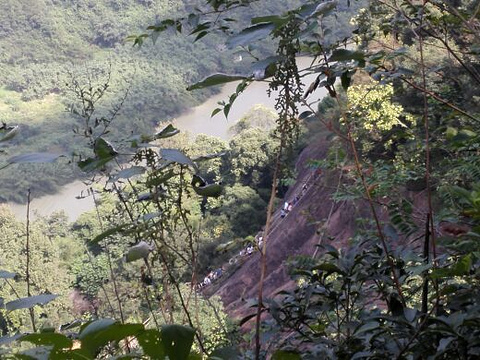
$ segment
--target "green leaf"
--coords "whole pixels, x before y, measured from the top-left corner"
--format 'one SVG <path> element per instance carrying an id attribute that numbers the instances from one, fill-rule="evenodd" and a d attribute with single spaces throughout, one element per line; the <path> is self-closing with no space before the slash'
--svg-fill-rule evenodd
<path id="1" fill-rule="evenodd" d="M 218 197 L 222 194 L 223 188 L 221 185 L 217 184 L 211 184 L 202 186 L 194 187 L 193 187 L 195 191 L 198 195 L 209 197 Z"/>
<path id="2" fill-rule="evenodd" d="M 197 167 L 191 159 L 182 152 L 176 149 L 160 149 L 160 154 L 162 158 L 168 161 L 179 163 L 179 164 L 191 166 L 195 171 L 199 171 Z"/>
<path id="3" fill-rule="evenodd" d="M 50 355 L 50 356 L 49 360 L 86 360 L 86 359 L 90 360 L 91 358 L 90 354 L 84 350 L 80 349 L 76 349 L 74 350 L 54 350 Z"/>
<path id="4" fill-rule="evenodd" d="M 326 2 L 320 2 L 310 16 L 311 17 L 318 17 L 322 15 L 328 15 L 332 10 L 336 8 L 337 4 L 337 1 L 328 1 Z"/>
<path id="5" fill-rule="evenodd" d="M 403 310 L 405 319 L 409 322 L 413 322 L 415 320 L 417 313 L 418 313 L 416 309 L 409 308 L 405 307 Z"/>
<path id="6" fill-rule="evenodd" d="M 432 264 L 425 264 L 421 265 L 415 266 L 408 268 L 409 273 L 414 276 L 419 275 L 432 268 Z"/>
<path id="7" fill-rule="evenodd" d="M 344 90 L 348 90 L 349 87 L 351 83 L 352 75 L 355 73 L 352 71 L 344 71 L 341 76 L 341 83 Z"/>
<path id="8" fill-rule="evenodd" d="M 8 159 L 8 163 L 10 164 L 27 163 L 51 163 L 61 157 L 62 157 L 66 156 L 62 154 L 48 153 L 30 153 L 28 154 L 20 155 L 12 157 Z"/>
<path id="9" fill-rule="evenodd" d="M 0 337 L 0 346 L 9 344 L 15 341 L 22 336 L 24 335 L 22 334 L 16 334 L 12 336 L 6 336 Z"/>
<path id="10" fill-rule="evenodd" d="M 126 255 L 126 260 L 127 262 L 131 262 L 140 259 L 146 259 L 150 253 L 153 249 L 153 247 L 144 241 L 140 241 L 139 243 L 131 247 L 128 251 Z"/>
<path id="11" fill-rule="evenodd" d="M 99 159 L 95 158 L 87 158 L 89 159 L 79 161 L 77 164 L 81 170 L 85 172 L 89 172 L 98 169 L 102 167 L 106 164 L 111 160 L 113 159 L 113 157 L 110 157 L 106 158 Z"/>
<path id="12" fill-rule="evenodd" d="M 471 254 L 468 254 L 459 259 L 458 262 L 448 268 L 441 268 L 433 269 L 430 275 L 433 279 L 445 278 L 446 277 L 460 276 L 469 274 L 472 264 L 472 259 Z"/>
<path id="13" fill-rule="evenodd" d="M 146 182 L 146 186 L 150 188 L 151 187 L 155 187 L 159 185 L 164 183 L 176 175 L 174 171 L 175 170 L 170 169 L 167 173 L 160 173 L 160 176 L 150 176 Z"/>
<path id="14" fill-rule="evenodd" d="M 328 273 L 335 273 L 344 274 L 344 272 L 338 267 L 334 264 L 330 263 L 322 263 L 312 268 L 315 270 L 319 270 L 324 271 Z"/>
<path id="15" fill-rule="evenodd" d="M 221 152 L 223 153 L 211 154 L 199 156 L 195 158 L 191 159 L 195 162 L 200 162 L 216 158 L 222 157 L 226 155 L 226 152 Z"/>
<path id="16" fill-rule="evenodd" d="M 81 339 L 85 337 L 92 336 L 93 336 L 100 331 L 102 331 L 116 323 L 116 321 L 112 319 L 98 319 L 85 324 L 82 326 L 79 337 Z"/>
<path id="17" fill-rule="evenodd" d="M 10 272 L 4 270 L 0 270 L 0 278 L 7 279 L 9 279 L 16 278 L 14 277 L 18 274 Z"/>
<path id="18" fill-rule="evenodd" d="M 230 75 L 222 74 L 218 73 L 220 74 L 215 74 L 208 77 L 204 79 L 199 82 L 192 85 L 187 88 L 188 91 L 205 88 L 208 87 L 212 86 L 219 85 L 235 81 L 243 80 L 248 79 L 247 77 L 238 75 Z"/>
<path id="19" fill-rule="evenodd" d="M 288 17 L 286 17 L 275 15 L 270 15 L 272 16 L 268 16 L 256 17 L 251 19 L 251 24 L 254 25 L 264 23 L 272 23 L 276 25 L 277 27 L 286 24 L 288 21 Z"/>
<path id="20" fill-rule="evenodd" d="M 161 335 L 166 353 L 170 360 L 187 360 L 189 356 L 191 347 L 193 343 L 195 332 L 195 330 L 189 327 L 178 325 L 162 325 Z"/>
<path id="21" fill-rule="evenodd" d="M 312 111 L 306 111 L 302 112 L 299 116 L 299 120 L 301 120 L 305 119 L 314 114 Z"/>
<path id="22" fill-rule="evenodd" d="M 364 66 L 365 62 L 365 58 L 363 53 L 359 51 L 354 51 L 343 49 L 335 49 L 332 54 L 328 60 L 331 62 L 342 61 L 346 61 L 355 60 L 359 62 L 360 66 Z"/>
<path id="23" fill-rule="evenodd" d="M 95 244 L 108 237 L 117 233 L 119 233 L 123 231 L 128 225 L 129 224 L 121 224 L 107 230 L 98 235 L 88 243 Z"/>
<path id="24" fill-rule="evenodd" d="M 439 355 L 443 353 L 453 341 L 457 339 L 454 337 L 444 337 L 440 339 L 437 349 L 437 355 Z"/>
<path id="25" fill-rule="evenodd" d="M 201 360 L 205 359 L 201 355 L 197 353 L 191 352 L 189 355 L 187 360 Z"/>
<path id="26" fill-rule="evenodd" d="M 26 341 L 32 343 L 36 345 L 44 345 L 53 346 L 53 348 L 68 348 L 72 347 L 73 343 L 71 339 L 67 338 L 65 335 L 57 333 L 41 333 L 37 334 L 31 334 L 25 335 L 19 338 L 18 341 Z"/>
<path id="27" fill-rule="evenodd" d="M 272 56 L 256 62 L 252 65 L 252 70 L 255 80 L 262 80 L 269 77 L 273 76 L 275 72 L 277 67 L 277 63 L 281 61 L 284 58 L 280 56 Z M 262 74 L 260 75 L 257 74 Z"/>
<path id="28" fill-rule="evenodd" d="M 301 357 L 299 353 L 291 351 L 282 350 L 278 350 L 273 354 L 272 359 L 273 360 L 301 360 Z"/>
<path id="29" fill-rule="evenodd" d="M 160 139 L 168 138 L 180 133 L 180 130 L 174 127 L 173 125 L 169 124 L 169 125 L 156 134 L 155 134 L 154 138 L 155 140 Z"/>
<path id="30" fill-rule="evenodd" d="M 141 324 L 121 324 L 110 319 L 100 319 L 90 323 L 83 328 L 79 335 L 79 339 L 81 340 L 81 348 L 93 356 L 104 346 L 110 342 L 121 340 L 129 336 L 136 336 L 144 331 L 144 326 Z"/>
<path id="31" fill-rule="evenodd" d="M 31 349 L 25 350 L 19 353 L 15 354 L 15 358 L 19 359 L 32 360 L 49 360 L 52 358 L 50 357 L 52 350 L 50 347 L 45 346 L 38 346 L 40 347 L 35 347 Z"/>
<path id="32" fill-rule="evenodd" d="M 453 139 L 458 133 L 458 130 L 455 128 L 451 127 L 447 127 L 446 134 L 446 138 L 449 140 Z"/>
<path id="33" fill-rule="evenodd" d="M 94 152 L 97 158 L 102 159 L 110 159 L 117 155 L 118 153 L 109 142 L 100 137 L 95 140 L 94 145 Z"/>
<path id="34" fill-rule="evenodd" d="M 467 255 L 463 256 L 455 265 L 452 269 L 452 274 L 455 276 L 460 276 L 469 274 L 470 270 L 472 266 L 472 258 L 471 253 Z"/>
<path id="35" fill-rule="evenodd" d="M 120 179 L 128 179 L 134 176 L 143 174 L 146 170 L 143 166 L 132 166 L 132 167 L 124 169 L 120 171 L 109 179 L 109 182 L 114 182 L 119 180 Z"/>
<path id="36" fill-rule="evenodd" d="M 207 35 L 209 32 L 206 30 L 199 32 L 195 38 L 194 41 L 195 42 Z"/>
<path id="37" fill-rule="evenodd" d="M 250 314 L 242 318 L 239 323 L 239 326 L 242 326 L 257 315 L 256 313 L 251 313 L 253 314 Z"/>
<path id="38" fill-rule="evenodd" d="M 245 46 L 249 45 L 253 42 L 266 38 L 276 27 L 275 23 L 268 22 L 266 23 L 259 23 L 252 26 L 244 29 L 239 33 L 231 37 L 227 40 L 226 44 L 228 48 L 232 49 L 238 46 Z"/>
<path id="39" fill-rule="evenodd" d="M 379 323 L 374 321 L 370 321 L 370 322 L 365 323 L 358 328 L 356 329 L 355 334 L 357 335 L 365 332 L 369 332 L 376 329 L 380 327 Z"/>
<path id="40" fill-rule="evenodd" d="M 5 124 L 1 127 L 0 128 L 0 142 L 6 141 L 11 139 L 17 135 L 19 128 L 19 126 L 18 125 L 14 126 L 8 126 Z"/>
<path id="41" fill-rule="evenodd" d="M 166 355 L 164 346 L 161 335 L 159 331 L 153 329 L 149 329 L 141 333 L 137 338 L 138 341 L 143 350 L 145 355 L 152 359 L 164 359 Z"/>
<path id="42" fill-rule="evenodd" d="M 60 295 L 48 294 L 43 294 L 29 297 L 22 298 L 15 300 L 9 302 L 5 304 L 6 309 L 9 311 L 26 308 L 31 308 L 37 305 L 43 305 L 53 300 Z"/>
<path id="43" fill-rule="evenodd" d="M 213 110 L 211 114 L 211 117 L 213 117 L 217 114 L 223 110 L 221 108 L 217 108 Z"/>
<path id="44" fill-rule="evenodd" d="M 197 194 L 202 196 L 213 197 L 217 197 L 221 195 L 223 188 L 221 185 L 217 184 L 206 184 L 206 183 L 203 178 L 197 175 L 193 175 L 192 179 L 191 184 Z"/>
<path id="45" fill-rule="evenodd" d="M 232 346 L 227 346 L 229 347 L 224 347 L 215 349 L 210 355 L 209 360 L 213 358 L 225 360 L 236 359 L 240 358 L 240 353 L 238 349 Z"/>

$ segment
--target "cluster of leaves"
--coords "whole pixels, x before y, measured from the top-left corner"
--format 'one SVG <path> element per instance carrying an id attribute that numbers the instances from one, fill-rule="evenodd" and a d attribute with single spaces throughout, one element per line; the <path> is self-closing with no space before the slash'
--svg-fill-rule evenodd
<path id="1" fill-rule="evenodd" d="M 161 330 L 147 329 L 141 324 L 122 324 L 110 319 L 98 319 L 82 324 L 78 333 L 71 332 L 67 335 L 55 332 L 49 332 L 35 333 L 3 339 L 3 343 L 14 341 L 33 344 L 35 347 L 10 355 L 4 355 L 9 359 L 94 359 L 111 355 L 121 350 L 128 354 L 121 358 L 137 359 L 147 358 L 152 359 L 174 359 L 178 360 L 195 359 L 201 359 L 200 355 L 190 352 L 194 337 L 194 329 L 178 325 L 164 325 Z"/>
<path id="2" fill-rule="evenodd" d="M 480 304 L 478 300 L 478 280 L 479 262 L 478 257 L 470 255 L 460 256 L 455 259 L 444 259 L 438 268 L 433 269 L 431 264 L 426 264 L 423 259 L 406 248 L 398 248 L 394 253 L 396 266 L 407 303 L 403 304 L 396 293 L 391 291 L 393 285 L 388 275 L 389 268 L 384 251 L 370 240 L 340 251 L 327 244 L 324 255 L 318 259 L 295 259 L 291 264 L 293 277 L 301 284 L 294 290 L 280 292 L 277 300 L 271 299 L 267 302 L 272 320 L 264 324 L 271 338 L 270 343 L 275 349 L 281 341 L 280 347 L 293 353 L 292 358 L 313 359 L 317 358 L 340 359 L 406 358 L 419 355 L 439 359 L 459 358 L 464 359 L 474 358 L 479 355 L 480 345 L 478 341 Z M 440 295 L 440 304 L 435 312 L 424 313 L 419 309 L 422 299 L 418 296 L 427 278 L 434 283 Z M 301 353 L 296 349 L 301 346 Z"/>

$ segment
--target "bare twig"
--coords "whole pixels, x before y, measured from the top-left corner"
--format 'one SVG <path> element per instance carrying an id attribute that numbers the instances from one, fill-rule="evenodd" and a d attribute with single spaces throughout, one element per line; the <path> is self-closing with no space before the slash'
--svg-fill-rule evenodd
<path id="1" fill-rule="evenodd" d="M 30 269 L 30 213 L 31 195 L 31 191 L 32 190 L 28 189 L 27 198 L 27 203 L 26 226 L 26 276 L 27 296 L 31 298 Z M 36 332 L 35 315 L 33 306 L 29 310 L 30 317 L 32 325 L 33 332 Z"/>

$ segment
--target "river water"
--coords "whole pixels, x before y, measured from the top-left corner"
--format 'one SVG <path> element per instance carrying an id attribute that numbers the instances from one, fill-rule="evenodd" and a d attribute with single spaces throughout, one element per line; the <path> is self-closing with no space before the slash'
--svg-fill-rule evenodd
<path id="1" fill-rule="evenodd" d="M 188 111 L 172 121 L 175 127 L 188 132 L 194 136 L 201 133 L 222 138 L 228 141 L 229 135 L 229 128 L 244 116 L 253 106 L 260 104 L 273 109 L 275 101 L 274 94 L 270 98 L 267 94 L 268 84 L 264 82 L 253 82 L 245 92 L 239 95 L 232 107 L 227 120 L 222 112 L 211 118 L 212 111 L 217 107 L 219 101 L 227 101 L 230 94 L 234 93 L 238 82 L 232 82 L 223 86 L 221 92 L 211 97 L 200 105 Z M 87 192 L 88 187 L 81 181 L 75 181 L 64 186 L 55 194 L 35 198 L 34 194 L 30 207 L 33 219 L 36 215 L 46 216 L 56 211 L 64 210 L 70 221 L 74 221 L 84 212 L 94 208 L 94 202 L 92 196 L 79 199 L 76 197 Z M 26 219 L 26 206 L 9 202 L 9 206 L 18 219 L 22 220 Z M 310 58 L 299 58 L 298 64 L 300 69 L 309 66 Z M 320 98 L 326 95 L 323 88 L 316 92 L 315 97 Z M 315 76 L 307 76 L 303 81 L 308 86 Z M 162 123 L 162 127 L 167 125 Z"/>

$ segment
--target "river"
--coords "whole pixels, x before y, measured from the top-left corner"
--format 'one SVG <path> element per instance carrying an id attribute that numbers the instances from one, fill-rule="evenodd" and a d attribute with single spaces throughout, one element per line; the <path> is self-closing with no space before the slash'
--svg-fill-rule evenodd
<path id="1" fill-rule="evenodd" d="M 253 82 L 246 91 L 238 96 L 230 111 L 228 120 L 220 113 L 211 118 L 212 111 L 218 106 L 218 101 L 227 101 L 229 95 L 235 92 L 238 82 L 232 82 L 223 86 L 221 92 L 211 97 L 200 105 L 190 110 L 173 120 L 174 126 L 193 135 L 201 133 L 222 138 L 228 141 L 229 135 L 228 129 L 255 105 L 260 104 L 273 109 L 275 101 L 274 96 L 270 97 L 267 94 L 268 84 L 264 82 Z M 64 186 L 55 194 L 42 196 L 37 198 L 33 197 L 30 207 L 33 219 L 37 215 L 46 216 L 56 211 L 64 210 L 70 221 L 74 221 L 84 212 L 94 208 L 94 204 L 92 196 L 80 199 L 76 198 L 83 192 L 86 193 L 88 188 L 82 181 L 75 181 Z M 26 217 L 26 205 L 9 203 L 10 208 L 17 218 L 23 221 Z M 299 58 L 299 69 L 309 66 L 310 58 Z M 317 99 L 325 95 L 323 87 L 315 93 Z M 313 80 L 313 76 L 305 78 L 304 82 L 308 85 Z"/>

